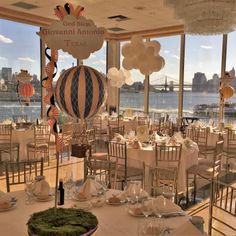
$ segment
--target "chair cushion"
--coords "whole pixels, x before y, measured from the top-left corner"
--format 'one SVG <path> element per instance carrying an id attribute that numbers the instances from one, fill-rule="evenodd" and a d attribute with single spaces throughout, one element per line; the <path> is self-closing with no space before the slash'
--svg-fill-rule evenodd
<path id="1" fill-rule="evenodd" d="M 97 153 L 92 153 L 92 158 L 95 159 L 107 160 L 108 156 L 108 154 L 107 153 L 99 152 L 95 152 Z"/>
<path id="2" fill-rule="evenodd" d="M 46 143 L 34 144 L 36 143 L 28 143 L 27 146 L 29 148 L 44 149 L 48 148 L 48 144 Z"/>
<path id="3" fill-rule="evenodd" d="M 187 170 L 188 174 L 192 174 L 201 176 L 203 178 L 209 179 L 213 177 L 212 175 L 213 173 L 213 169 L 208 165 L 195 165 L 191 167 Z"/>
<path id="4" fill-rule="evenodd" d="M 127 170 L 127 178 L 139 176 L 142 176 L 143 175 L 143 171 L 144 170 L 140 169 L 133 167 L 128 167 Z M 124 178 L 125 174 L 125 166 L 123 166 L 119 165 L 117 169 L 117 177 L 120 178 Z"/>

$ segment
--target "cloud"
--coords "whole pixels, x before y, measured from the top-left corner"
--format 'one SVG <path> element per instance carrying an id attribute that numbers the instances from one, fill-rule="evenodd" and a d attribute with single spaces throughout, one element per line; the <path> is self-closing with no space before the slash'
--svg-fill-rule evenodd
<path id="1" fill-rule="evenodd" d="M 18 57 L 18 60 L 23 61 L 34 63 L 35 61 L 35 60 L 29 57 Z"/>
<path id="2" fill-rule="evenodd" d="M 93 62 L 92 63 L 92 64 L 97 65 L 101 64 L 106 65 L 106 60 L 98 60 Z"/>
<path id="3" fill-rule="evenodd" d="M 176 59 L 179 60 L 180 60 L 180 57 L 176 55 L 172 54 L 171 57 Z"/>
<path id="4" fill-rule="evenodd" d="M 90 57 L 92 59 L 97 57 L 93 54 L 91 54 Z"/>
<path id="5" fill-rule="evenodd" d="M 9 38 L 5 37 L 5 36 L 0 34 L 0 42 L 7 44 L 13 43 L 13 40 Z"/>
<path id="6" fill-rule="evenodd" d="M 0 60 L 7 60 L 7 58 L 3 57 L 0 56 Z"/>
<path id="7" fill-rule="evenodd" d="M 167 50 L 162 51 L 166 54 L 167 54 L 171 51 Z"/>
<path id="8" fill-rule="evenodd" d="M 206 49 L 212 49 L 213 47 L 212 46 L 204 45 L 200 45 L 201 48 Z"/>

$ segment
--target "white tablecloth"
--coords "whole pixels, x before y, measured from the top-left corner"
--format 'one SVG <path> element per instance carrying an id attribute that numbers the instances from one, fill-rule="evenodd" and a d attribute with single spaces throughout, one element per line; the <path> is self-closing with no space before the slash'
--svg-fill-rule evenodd
<path id="1" fill-rule="evenodd" d="M 113 206 L 105 205 L 100 208 L 93 208 L 92 212 L 97 216 L 99 223 L 98 229 L 94 235 L 97 236 L 137 236 L 137 230 L 138 224 L 146 220 L 143 218 L 130 216 L 127 212 L 127 205 L 119 206 Z M 25 205 L 25 196 L 24 191 L 12 192 L 11 195 L 16 197 L 18 199 L 17 206 L 14 210 L 9 211 L 5 212 L 0 212 L 0 227 L 1 231 L 0 235 L 5 236 L 27 236 L 27 228 L 26 224 L 31 214 L 38 211 L 41 211 L 53 206 L 54 202 L 53 201 L 47 202 L 36 202 L 31 205 Z M 163 220 L 165 225 L 175 229 L 171 232 L 171 236 L 184 236 L 182 235 L 191 236 L 199 236 L 203 235 L 200 231 L 195 228 L 189 221 L 189 216 L 184 216 L 180 217 L 170 218 Z M 71 207 L 75 202 L 71 200 L 67 201 L 65 207 Z"/>
<path id="2" fill-rule="evenodd" d="M 194 143 L 192 147 L 188 149 L 187 149 L 183 147 L 182 149 L 181 160 L 178 178 L 178 191 L 185 191 L 186 185 L 186 170 L 190 167 L 198 164 L 198 148 L 196 143 Z M 147 165 L 154 166 L 156 165 L 155 152 L 151 146 L 146 147 L 148 148 L 138 149 L 128 148 L 127 151 L 128 161 L 128 165 L 133 167 L 142 168 L 142 164 L 144 161 Z"/>

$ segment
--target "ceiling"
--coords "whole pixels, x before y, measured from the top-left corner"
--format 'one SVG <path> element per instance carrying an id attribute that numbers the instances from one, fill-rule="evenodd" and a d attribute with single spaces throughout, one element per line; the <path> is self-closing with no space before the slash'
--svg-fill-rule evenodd
<path id="1" fill-rule="evenodd" d="M 180 31 L 183 30 L 183 25 L 182 21 L 175 19 L 173 9 L 165 7 L 163 3 L 164 0 L 83 0 L 79 1 L 45 0 L 1 0 L 0 13 L 1 18 L 9 19 L 43 26 L 48 24 L 53 20 L 57 20 L 54 14 L 54 8 L 58 5 L 63 5 L 68 2 L 70 2 L 76 6 L 79 4 L 85 7 L 84 16 L 93 20 L 99 26 L 107 28 L 110 35 L 126 35 L 135 33 L 145 33 L 158 32 L 158 30 L 167 32 L 172 31 L 182 32 Z M 108 18 L 108 17 L 119 15 L 127 17 L 128 19 L 120 21 Z M 108 30 L 111 28 L 120 28 L 124 30 L 117 31 Z M 25 5 L 24 8 L 18 6 L 20 5 Z M 31 7 L 31 9 L 25 9 L 25 7 Z"/>

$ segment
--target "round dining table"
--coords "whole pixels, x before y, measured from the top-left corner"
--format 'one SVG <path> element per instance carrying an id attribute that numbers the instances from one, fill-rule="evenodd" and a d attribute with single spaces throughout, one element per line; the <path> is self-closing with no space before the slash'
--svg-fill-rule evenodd
<path id="1" fill-rule="evenodd" d="M 145 224 L 145 217 L 137 217 L 129 215 L 127 204 L 120 205 L 116 206 L 105 204 L 101 207 L 93 208 L 90 210 L 98 219 L 98 228 L 94 235 L 97 236 L 138 236 L 138 228 L 141 224 Z M 5 236 L 27 236 L 27 222 L 31 215 L 35 212 L 42 211 L 54 206 L 54 201 L 52 200 L 48 202 L 33 202 L 32 204 L 28 205 L 25 204 L 25 195 L 24 191 L 17 191 L 9 193 L 13 197 L 17 198 L 17 204 L 16 208 L 9 211 L 0 212 L 0 227 L 1 231 L 0 235 Z M 190 221 L 190 217 L 186 215 L 182 216 L 167 218 L 163 219 L 163 224 L 171 228 L 169 236 L 200 236 L 204 234 L 195 227 Z M 65 205 L 62 207 L 70 207 L 74 206 L 77 202 L 73 200 L 65 200 Z M 116 190 L 110 190 L 106 193 L 108 197 L 108 195 L 112 195 Z"/>

